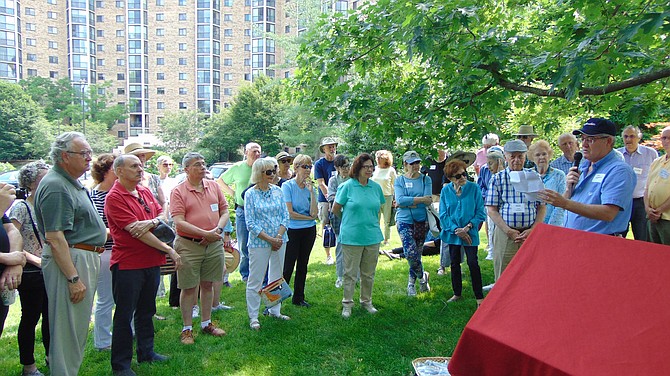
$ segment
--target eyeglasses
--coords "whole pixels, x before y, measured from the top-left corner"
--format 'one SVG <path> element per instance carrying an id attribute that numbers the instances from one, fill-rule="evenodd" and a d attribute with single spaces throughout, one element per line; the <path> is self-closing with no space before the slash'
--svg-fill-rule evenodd
<path id="1" fill-rule="evenodd" d="M 151 210 L 144 200 L 139 196 L 137 198 L 139 203 L 142 205 L 146 213 L 151 213 Z"/>
<path id="2" fill-rule="evenodd" d="M 463 173 L 452 175 L 452 178 L 457 179 L 461 179 L 459 178 L 463 177 L 467 178 L 468 176 L 467 172 L 463 172 Z"/>
<path id="3" fill-rule="evenodd" d="M 277 169 L 272 169 L 274 170 L 268 170 L 264 171 L 265 175 L 270 176 L 275 175 L 277 173 Z"/>
<path id="4" fill-rule="evenodd" d="M 344 169 L 348 169 L 352 166 L 350 164 L 346 164 L 340 167 L 340 168 Z"/>
<path id="5" fill-rule="evenodd" d="M 362 168 L 367 169 L 373 169 L 374 167 L 374 165 L 362 165 Z"/>
<path id="6" fill-rule="evenodd" d="M 171 163 L 163 163 L 162 165 L 166 167 L 171 167 L 174 165 Z"/>
<path id="7" fill-rule="evenodd" d="M 597 140 L 602 139 L 609 138 L 609 136 L 599 136 L 597 137 L 593 136 L 583 137 L 582 135 L 581 139 L 581 143 L 586 143 L 590 145 L 596 142 Z"/>
<path id="8" fill-rule="evenodd" d="M 71 154 L 76 154 L 81 156 L 84 158 L 88 158 L 92 156 L 93 151 L 91 150 L 85 150 L 83 151 L 76 152 L 74 151 L 66 151 L 66 153 Z"/>
<path id="9" fill-rule="evenodd" d="M 191 167 L 202 168 L 206 168 L 207 166 L 207 164 L 203 162 L 196 162 L 189 166 Z"/>
<path id="10" fill-rule="evenodd" d="M 416 161 L 408 164 L 411 164 L 409 165 L 415 166 L 420 164 L 420 161 Z"/>
<path id="11" fill-rule="evenodd" d="M 312 165 L 301 165 L 300 167 L 304 169 L 310 170 L 312 169 Z"/>

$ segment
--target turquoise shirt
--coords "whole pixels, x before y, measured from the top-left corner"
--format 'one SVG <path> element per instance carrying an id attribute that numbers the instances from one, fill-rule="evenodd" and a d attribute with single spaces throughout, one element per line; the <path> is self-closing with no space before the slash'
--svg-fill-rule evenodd
<path id="1" fill-rule="evenodd" d="M 294 212 L 303 215 L 310 216 L 310 203 L 311 198 L 310 193 L 310 189 L 306 187 L 301 189 L 294 178 L 282 184 L 281 188 L 285 203 L 291 203 Z M 302 220 L 290 218 L 288 226 L 289 229 L 303 229 L 312 227 L 316 225 L 316 220 Z"/>
<path id="2" fill-rule="evenodd" d="M 340 228 L 340 236 L 339 241 L 343 244 L 357 246 L 365 246 L 379 243 L 384 240 L 382 232 L 379 225 L 379 212 L 381 207 L 385 202 L 384 195 L 380 185 L 372 180 L 368 180 L 368 184 L 363 187 L 357 179 L 349 179 L 338 187 L 335 199 L 335 202 L 342 206 L 342 220 Z"/>
<path id="3" fill-rule="evenodd" d="M 442 188 L 440 199 L 440 219 L 442 230 L 440 236 L 441 240 L 446 244 L 467 245 L 463 240 L 454 233 L 457 228 L 463 228 L 470 222 L 473 226 L 468 232 L 472 241 L 472 246 L 479 246 L 479 227 L 486 219 L 486 213 L 480 188 L 476 183 L 468 181 L 461 189 L 460 196 L 456 194 L 453 183 L 450 183 Z"/>

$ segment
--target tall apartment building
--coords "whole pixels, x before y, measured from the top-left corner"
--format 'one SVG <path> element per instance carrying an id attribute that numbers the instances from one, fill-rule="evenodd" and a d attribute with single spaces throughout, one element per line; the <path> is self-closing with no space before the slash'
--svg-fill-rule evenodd
<path id="1" fill-rule="evenodd" d="M 112 132 L 121 139 L 155 131 L 165 113 L 180 110 L 196 110 L 210 115 L 229 105 L 239 87 L 256 76 L 287 77 L 291 69 L 274 67 L 285 62 L 283 54 L 276 46 L 275 40 L 266 33 L 298 35 L 299 26 L 295 16 L 287 10 L 298 5 L 290 3 L 300 0 L 0 0 L 0 79 L 18 82 L 33 75 L 58 79 L 68 76 L 79 92 L 85 93 L 92 85 L 111 81 L 110 89 L 116 102 L 130 105 L 129 119 L 113 127 Z M 322 4 L 324 11 L 346 10 L 349 3 L 344 0 L 328 1 Z"/>

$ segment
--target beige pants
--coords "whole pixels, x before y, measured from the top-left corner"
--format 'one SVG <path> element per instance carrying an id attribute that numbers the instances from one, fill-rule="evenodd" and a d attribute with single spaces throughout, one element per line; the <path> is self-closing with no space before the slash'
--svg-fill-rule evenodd
<path id="1" fill-rule="evenodd" d="M 514 240 L 510 239 L 504 231 L 499 226 L 495 226 L 493 237 L 494 277 L 497 282 L 497 280 L 516 254 L 522 243 L 515 243 Z"/>
<path id="2" fill-rule="evenodd" d="M 363 305 L 372 305 L 372 292 L 375 272 L 379 254 L 379 243 L 371 245 L 363 246 L 342 245 L 342 253 L 344 257 L 344 266 L 343 297 L 342 303 L 344 307 L 353 307 L 353 296 L 357 279 L 360 273 L 360 303 Z"/>

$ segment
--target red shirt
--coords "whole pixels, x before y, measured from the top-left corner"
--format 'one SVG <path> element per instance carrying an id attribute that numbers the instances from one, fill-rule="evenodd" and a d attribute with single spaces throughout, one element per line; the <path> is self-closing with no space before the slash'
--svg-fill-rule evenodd
<path id="1" fill-rule="evenodd" d="M 208 231 L 217 228 L 220 217 L 228 211 L 228 204 L 224 195 L 217 183 L 212 180 L 203 179 L 203 190 L 199 192 L 186 180 L 175 187 L 172 192 L 170 202 L 170 211 L 172 216 L 184 215 L 185 221 L 203 230 Z M 201 238 L 199 236 L 181 231 L 177 231 L 178 235 L 194 238 Z"/>
<path id="2" fill-rule="evenodd" d="M 105 202 L 104 210 L 108 221 L 108 225 L 114 242 L 110 262 L 110 266 L 118 264 L 120 270 L 128 270 L 148 268 L 165 264 L 165 253 L 147 245 L 138 239 L 132 237 L 130 233 L 123 228 L 134 222 L 156 218 L 163 211 L 149 189 L 141 185 L 137 185 L 137 192 L 149 209 L 148 213 L 140 202 L 138 198 L 130 194 L 125 187 L 116 181 L 108 193 Z"/>

